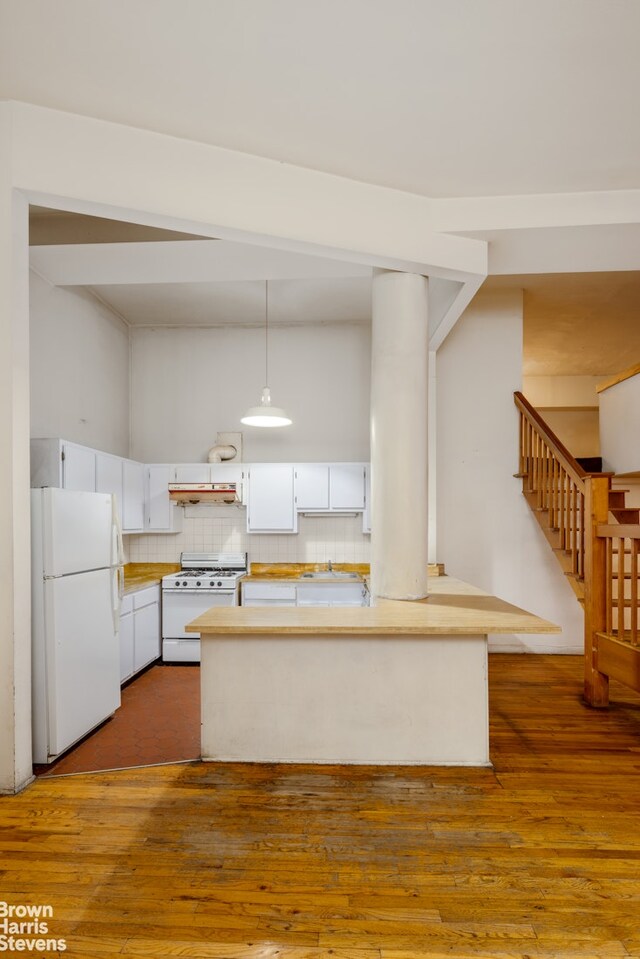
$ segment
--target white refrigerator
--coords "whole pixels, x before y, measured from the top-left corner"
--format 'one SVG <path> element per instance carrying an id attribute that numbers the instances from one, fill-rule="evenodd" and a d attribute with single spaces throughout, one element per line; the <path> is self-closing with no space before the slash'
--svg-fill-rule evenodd
<path id="1" fill-rule="evenodd" d="M 111 715 L 120 705 L 119 637 L 120 576 L 122 545 L 114 499 L 111 495 L 53 488 L 31 490 L 32 522 L 32 673 L 33 758 L 35 763 L 49 763 Z"/>

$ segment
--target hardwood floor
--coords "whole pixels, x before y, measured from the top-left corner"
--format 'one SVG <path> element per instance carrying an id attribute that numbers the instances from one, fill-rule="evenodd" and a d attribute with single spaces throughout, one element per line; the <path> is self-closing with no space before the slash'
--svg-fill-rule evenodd
<path id="1" fill-rule="evenodd" d="M 203 765 L 198 763 L 39 780 L 21 795 L 0 800 L 0 899 L 10 904 L 52 905 L 48 936 L 66 939 L 66 954 L 73 959 L 124 956 L 261 959 L 428 959 L 555 957 L 640 957 L 640 697 L 615 685 L 609 712 L 592 711 L 580 703 L 582 662 L 578 657 L 491 656 L 491 716 L 493 769 Z"/>

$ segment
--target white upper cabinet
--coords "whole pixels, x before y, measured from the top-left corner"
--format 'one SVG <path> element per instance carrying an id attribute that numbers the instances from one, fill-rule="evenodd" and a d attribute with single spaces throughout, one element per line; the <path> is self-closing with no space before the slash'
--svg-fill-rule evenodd
<path id="1" fill-rule="evenodd" d="M 294 505 L 294 466 L 285 464 L 256 464 L 249 467 L 249 503 L 247 513 L 247 532 L 293 533 L 297 531 L 297 515 Z"/>
<path id="2" fill-rule="evenodd" d="M 300 511 L 311 510 L 329 510 L 329 467 L 321 464 L 304 464 L 295 466 L 295 499 L 296 509 Z"/>
<path id="3" fill-rule="evenodd" d="M 295 466 L 295 507 L 297 511 L 336 512 L 345 511 L 358 512 L 365 509 L 365 464 L 346 464 L 299 464 Z"/>
<path id="4" fill-rule="evenodd" d="M 211 482 L 211 466 L 208 464 L 183 464 L 175 466 L 175 477 L 174 481 L 177 483 L 207 483 Z"/>
<path id="5" fill-rule="evenodd" d="M 123 531 L 144 531 L 144 464 L 129 460 L 123 460 L 123 498 L 122 525 Z"/>
<path id="6" fill-rule="evenodd" d="M 94 450 L 73 444 L 65 443 L 63 447 L 63 485 L 65 489 L 80 491 L 96 491 L 96 454 Z"/>
<path id="7" fill-rule="evenodd" d="M 364 464 L 334 464 L 329 467 L 329 476 L 330 506 L 332 510 L 343 510 L 360 511 L 364 509 L 365 501 L 365 491 Z"/>
<path id="8" fill-rule="evenodd" d="M 154 464 L 145 466 L 145 532 L 181 532 L 184 510 L 170 500 L 168 489 L 169 483 L 174 482 L 175 469 L 173 465 Z"/>
<path id="9" fill-rule="evenodd" d="M 371 469 L 368 464 L 365 468 L 365 505 L 363 513 L 363 533 L 371 533 Z"/>
<path id="10" fill-rule="evenodd" d="M 96 473 L 95 488 L 96 492 L 115 494 L 118 514 L 122 526 L 123 480 L 123 468 L 122 459 L 116 456 L 96 451 L 95 457 L 96 465 Z"/>
<path id="11" fill-rule="evenodd" d="M 248 500 L 247 493 L 247 483 L 244 463 L 215 463 L 210 466 L 211 472 L 211 483 L 233 483 L 237 484 L 238 493 L 240 501 L 245 506 Z"/>
<path id="12" fill-rule="evenodd" d="M 242 483 L 244 476 L 244 466 L 240 463 L 214 463 L 210 465 L 211 483 Z"/>

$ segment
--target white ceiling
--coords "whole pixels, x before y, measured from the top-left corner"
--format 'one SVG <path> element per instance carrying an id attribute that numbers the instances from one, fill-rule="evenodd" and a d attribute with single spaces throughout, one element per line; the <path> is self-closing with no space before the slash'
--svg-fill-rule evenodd
<path id="1" fill-rule="evenodd" d="M 640 3 L 636 0 L 323 0 L 191 0 L 178 4 L 173 0 L 0 0 L 0 95 L 239 150 L 432 197 L 604 190 L 640 187 L 640 126 L 637 115 L 640 87 Z"/>
<path id="2" fill-rule="evenodd" d="M 427 196 L 473 196 L 640 189 L 640 56 L 640 0 L 322 0 L 185 0 L 55 0 L 0 0 L 0 96 L 171 134 Z M 518 285 L 525 289 L 525 355 L 527 372 L 612 373 L 640 356 L 640 286 L 637 273 L 569 273 L 572 254 L 580 247 L 583 263 L 590 262 L 579 231 L 551 231 L 546 261 L 539 231 L 478 233 L 490 242 L 490 271 L 531 275 L 490 277 L 486 285 Z M 262 275 L 213 283 L 94 282 L 91 287 L 132 325 L 261 323 L 263 314 Z M 361 322 L 369 316 L 369 280 L 364 276 L 274 276 L 272 280 L 270 322 Z M 590 229 L 595 269 L 635 269 L 636 226 L 621 227 Z M 74 240 L 77 218 L 56 224 L 57 239 L 34 242 L 120 242 L 97 222 L 84 217 L 84 236 Z M 151 239 L 143 232 L 127 239 Z"/>

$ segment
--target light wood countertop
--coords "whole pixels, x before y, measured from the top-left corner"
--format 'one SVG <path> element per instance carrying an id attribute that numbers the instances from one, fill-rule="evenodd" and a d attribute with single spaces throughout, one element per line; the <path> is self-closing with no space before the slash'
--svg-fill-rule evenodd
<path id="1" fill-rule="evenodd" d="M 156 563 L 129 563 L 124 566 L 124 594 L 131 593 L 152 585 L 159 584 L 164 576 L 176 572 L 180 570 L 180 564 Z"/>
<path id="2" fill-rule="evenodd" d="M 381 600 L 371 607 L 219 607 L 211 609 L 187 625 L 186 632 L 200 633 L 203 637 L 221 635 L 343 635 L 347 636 L 386 635 L 408 636 L 497 634 L 502 633 L 560 633 L 560 628 L 551 623 L 458 580 L 447 577 L 429 577 L 430 596 L 425 600 L 413 602 Z"/>
<path id="3" fill-rule="evenodd" d="M 266 581 L 273 582 L 290 582 L 300 580 L 307 582 L 310 580 L 304 578 L 304 573 L 315 572 L 323 572 L 326 568 L 326 564 L 310 563 L 278 563 L 268 564 L 252 563 L 250 573 L 241 579 L 241 583 Z M 333 570 L 340 572 L 355 572 L 364 579 L 368 579 L 370 572 L 370 564 L 332 563 Z M 429 576 L 444 576 L 444 564 L 431 564 L 429 568 Z M 342 582 L 348 583 L 349 580 L 332 579 L 329 575 L 326 580 L 336 584 Z M 320 577 L 314 577 L 312 581 L 324 582 Z"/>

